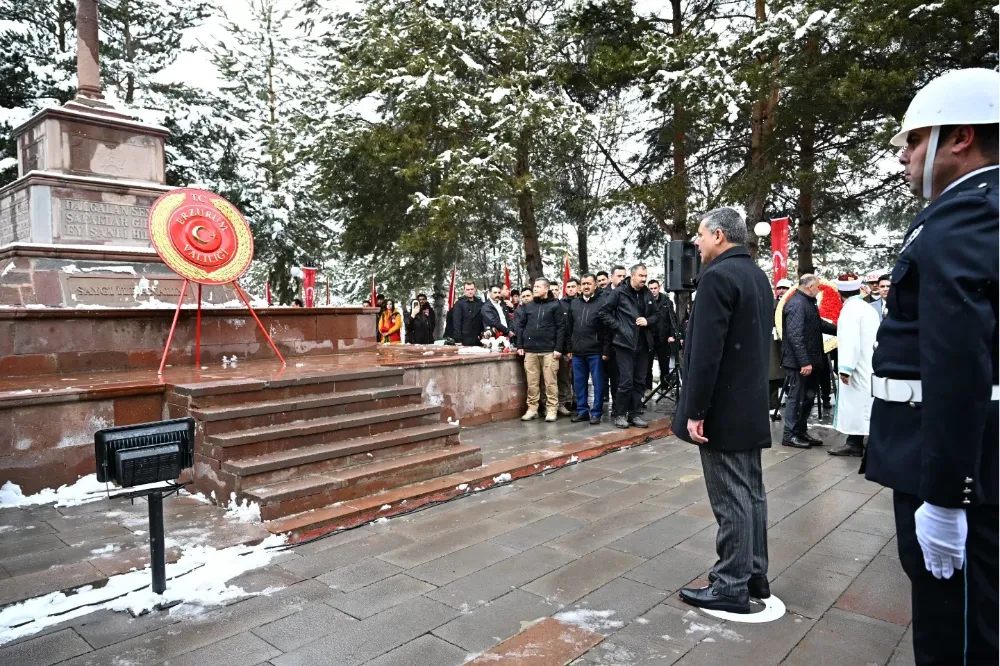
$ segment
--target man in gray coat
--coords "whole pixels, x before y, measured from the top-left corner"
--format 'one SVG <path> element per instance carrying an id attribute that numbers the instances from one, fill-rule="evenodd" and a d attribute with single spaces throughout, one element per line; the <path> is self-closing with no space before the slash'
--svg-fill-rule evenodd
<path id="1" fill-rule="evenodd" d="M 762 476 L 761 449 L 771 445 L 768 405 L 768 377 L 773 297 L 769 281 L 747 251 L 747 225 L 733 208 L 719 208 L 702 216 L 697 241 L 705 268 L 697 282 L 697 290 L 686 339 L 683 388 L 672 430 L 679 438 L 698 445 L 710 503 L 719 527 L 716 542 L 718 559 L 710 575 L 709 587 L 681 589 L 681 600 L 697 607 L 739 613 L 750 613 L 749 597 L 764 598 L 770 596 L 767 578 L 766 501 Z"/>

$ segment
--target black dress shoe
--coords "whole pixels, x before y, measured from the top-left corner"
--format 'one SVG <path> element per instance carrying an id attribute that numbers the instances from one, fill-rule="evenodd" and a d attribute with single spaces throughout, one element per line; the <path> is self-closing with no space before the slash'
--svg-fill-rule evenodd
<path id="1" fill-rule="evenodd" d="M 801 438 L 807 441 L 814 446 L 821 446 L 826 443 L 821 439 L 814 437 L 810 435 L 806 434 Z"/>
<path id="2" fill-rule="evenodd" d="M 574 423 L 578 423 L 584 421 L 588 419 L 588 413 L 577 413 L 571 417 L 570 421 Z"/>
<path id="3" fill-rule="evenodd" d="M 766 575 L 752 575 L 748 581 L 748 593 L 751 598 L 760 599 L 766 599 L 770 597 L 769 584 Z M 708 578 L 710 585 L 714 585 L 716 578 L 715 573 L 710 573 Z"/>
<path id="4" fill-rule="evenodd" d="M 850 445 L 845 443 L 828 451 L 829 455 L 838 456 L 863 457 L 863 448 Z"/>
<path id="5" fill-rule="evenodd" d="M 704 588 L 682 588 L 679 595 L 682 601 L 694 606 L 711 610 L 730 612 L 734 613 L 747 614 L 751 612 L 748 591 L 738 595 L 722 595 L 713 586 Z"/>
<path id="6" fill-rule="evenodd" d="M 600 425 L 601 423 L 601 417 L 597 416 L 591 416 L 589 421 L 590 425 Z"/>
<path id="7" fill-rule="evenodd" d="M 810 442 L 800 438 L 797 435 L 792 437 L 783 439 L 782 445 L 785 446 L 802 449 L 808 449 L 813 446 Z"/>
<path id="8" fill-rule="evenodd" d="M 748 592 L 751 597 L 762 600 L 770 597 L 769 583 L 767 579 L 766 575 L 752 575 L 748 582 Z"/>

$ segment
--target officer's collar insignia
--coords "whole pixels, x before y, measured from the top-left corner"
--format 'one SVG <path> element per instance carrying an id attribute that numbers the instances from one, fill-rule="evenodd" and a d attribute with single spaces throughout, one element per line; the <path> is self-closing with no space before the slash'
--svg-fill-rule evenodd
<path id="1" fill-rule="evenodd" d="M 922 225 L 915 228 L 911 233 L 904 241 L 900 253 L 904 252 L 913 242 L 919 235 L 922 231 L 923 225 Z"/>

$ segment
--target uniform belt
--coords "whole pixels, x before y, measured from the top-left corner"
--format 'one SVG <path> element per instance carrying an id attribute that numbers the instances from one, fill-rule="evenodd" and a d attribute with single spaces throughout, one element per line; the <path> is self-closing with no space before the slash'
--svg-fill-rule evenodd
<path id="1" fill-rule="evenodd" d="M 896 379 L 872 376 L 871 391 L 873 397 L 889 402 L 909 402 L 918 403 L 922 402 L 922 389 L 920 380 L 914 380 Z M 1000 386 L 994 385 L 991 392 L 991 401 L 1000 401 Z"/>

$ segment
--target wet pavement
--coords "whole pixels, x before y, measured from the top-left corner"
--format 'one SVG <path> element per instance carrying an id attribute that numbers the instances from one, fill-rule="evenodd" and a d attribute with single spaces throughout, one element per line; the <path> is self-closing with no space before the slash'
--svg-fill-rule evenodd
<path id="1" fill-rule="evenodd" d="M 714 561 L 715 524 L 707 502 L 697 449 L 670 437 L 470 495 L 416 512 L 298 545 L 269 564 L 231 581 L 251 593 L 268 592 L 199 612 L 157 612 L 138 618 L 105 610 L 52 627 L 47 632 L 0 647 L 0 662 L 29 666 L 177 664 L 439 666 L 462 663 L 548 625 L 531 623 L 549 616 L 585 629 L 574 665 L 767 664 L 912 665 L 909 586 L 897 559 L 890 493 L 858 476 L 858 459 L 830 457 L 825 446 L 803 451 L 777 446 L 763 453 L 768 499 L 771 590 L 787 609 L 777 620 L 756 624 L 720 620 L 681 604 L 676 591 L 705 576 Z M 569 424 L 568 419 L 554 424 L 495 423 L 489 437 L 499 452 L 514 441 L 572 437 L 591 426 Z M 821 426 L 812 432 L 834 446 L 842 437 Z M 522 663 L 491 653 L 476 663 Z M 479 430 L 463 435 L 463 442 L 481 435 Z"/>

